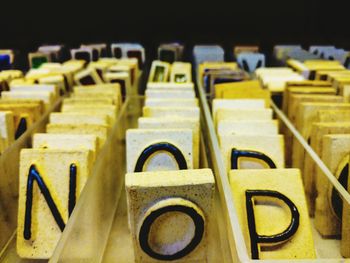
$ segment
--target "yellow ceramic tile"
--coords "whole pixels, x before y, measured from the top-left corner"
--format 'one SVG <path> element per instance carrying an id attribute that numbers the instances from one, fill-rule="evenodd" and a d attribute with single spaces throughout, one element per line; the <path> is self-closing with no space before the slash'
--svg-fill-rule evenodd
<path id="1" fill-rule="evenodd" d="M 346 103 L 328 103 L 324 102 L 320 103 L 312 102 L 305 102 L 300 104 L 298 113 L 296 117 L 296 127 L 299 131 L 302 136 L 307 140 L 309 140 L 311 133 L 311 129 L 312 125 L 317 119 L 317 112 L 320 110 L 327 110 L 331 109 L 338 110 L 345 110 L 350 109 L 350 104 Z M 300 144 L 293 140 L 293 166 L 302 169 L 304 165 L 303 161 L 304 151 Z"/>
<path id="2" fill-rule="evenodd" d="M 336 134 L 350 134 L 350 122 L 330 123 L 322 122 L 324 123 L 314 123 L 312 127 L 310 142 L 311 146 L 318 156 L 322 156 L 323 142 L 323 138 L 325 135 Z M 316 164 L 311 157 L 307 153 L 303 153 L 304 160 L 304 164 L 303 177 L 305 191 L 310 215 L 314 215 L 315 209 L 315 200 L 317 195 L 316 188 L 317 168 Z"/>
<path id="3" fill-rule="evenodd" d="M 0 153 L 1 153 L 14 142 L 15 129 L 14 122 L 14 117 L 12 112 L 10 111 L 0 111 L 0 138 L 2 142 L 1 144 Z"/>
<path id="4" fill-rule="evenodd" d="M 339 95 L 343 96 L 345 101 L 348 102 L 350 102 L 350 84 L 343 84 L 345 85 L 341 85 L 339 88 Z"/>
<path id="5" fill-rule="evenodd" d="M 104 76 L 105 81 L 111 83 L 119 83 L 121 87 L 121 91 L 123 95 L 135 95 L 139 92 L 136 91 L 138 90 L 134 88 L 131 83 L 131 79 L 129 73 L 125 72 L 107 72 Z"/>
<path id="6" fill-rule="evenodd" d="M 130 74 L 132 79 L 134 80 L 138 77 L 140 73 L 139 74 L 138 59 L 136 58 L 119 58 L 117 62 L 117 66 L 127 66 L 130 70 Z"/>
<path id="7" fill-rule="evenodd" d="M 155 172 L 133 173 L 126 174 L 126 186 L 129 222 L 134 248 L 136 262 L 161 262 L 165 261 L 188 262 L 207 262 L 207 230 L 211 222 L 211 209 L 213 201 L 215 185 L 214 177 L 210 169 L 200 169 L 198 170 L 192 170 Z M 150 215 L 156 213 L 156 217 L 150 220 Z M 192 239 L 193 243 L 189 244 Z"/>
<path id="8" fill-rule="evenodd" d="M 147 99 L 146 99 L 144 104 L 145 106 L 154 107 L 197 107 L 198 105 L 198 99 L 163 99 L 149 98 Z"/>
<path id="9" fill-rule="evenodd" d="M 63 74 L 61 75 L 56 75 L 43 77 L 38 79 L 39 84 L 52 84 L 58 87 L 59 92 L 63 94 L 64 93 L 66 92 L 66 85 L 65 80 Z"/>
<path id="10" fill-rule="evenodd" d="M 70 112 L 58 113 L 55 112 L 50 114 L 50 123 L 55 124 L 86 124 L 107 125 L 112 125 L 111 120 L 108 115 L 101 113 L 92 113 L 94 114 L 88 113 L 68 113 Z"/>
<path id="11" fill-rule="evenodd" d="M 77 72 L 83 69 L 86 63 L 86 61 L 84 60 L 67 60 L 69 61 L 65 61 L 62 65 L 65 69 L 68 69 L 73 72 Z"/>
<path id="12" fill-rule="evenodd" d="M 158 129 L 128 129 L 126 136 L 127 168 L 127 172 L 158 171 L 170 170 L 193 169 L 193 131 L 190 129 L 166 129 L 162 130 Z"/>
<path id="13" fill-rule="evenodd" d="M 192 90 L 164 90 L 156 89 L 158 90 L 152 89 L 147 89 L 145 92 L 146 99 L 147 98 L 182 98 L 186 99 L 191 98 L 195 98 L 195 92 Z"/>
<path id="14" fill-rule="evenodd" d="M 33 134 L 33 141 L 32 146 L 33 148 L 50 149 L 61 149 L 59 150 L 65 149 L 69 150 L 82 149 L 90 150 L 92 156 L 92 160 L 95 160 L 97 154 L 98 146 L 97 138 L 95 135 L 59 134 L 39 133 Z"/>
<path id="15" fill-rule="evenodd" d="M 90 173 L 92 161 L 90 152 L 87 150 L 60 150 L 38 149 L 25 149 L 21 151 L 20 159 L 19 202 L 18 217 L 17 240 L 17 252 L 19 256 L 23 258 L 42 259 L 49 259 L 52 255 L 55 248 L 61 236 L 63 229 L 76 202 L 71 196 L 75 196 L 78 199 Z"/>
<path id="16" fill-rule="evenodd" d="M 237 88 L 229 90 L 224 90 L 222 94 L 222 98 L 227 99 L 263 99 L 265 102 L 265 107 L 270 107 L 271 93 L 269 90 L 257 89 L 256 90 L 252 89 L 240 89 Z"/>
<path id="17" fill-rule="evenodd" d="M 296 86 L 298 87 L 287 87 L 283 95 L 283 106 L 282 108 L 285 113 L 289 112 L 288 111 L 289 106 L 288 101 L 289 103 L 289 98 L 290 94 L 315 94 L 332 95 L 336 95 L 337 92 L 335 88 L 323 87 L 302 87 Z"/>
<path id="18" fill-rule="evenodd" d="M 293 71 L 291 68 L 287 67 L 263 67 L 255 70 L 255 74 L 258 78 L 259 79 L 263 78 L 265 76 L 275 75 L 282 74 L 286 74 L 293 73 Z"/>
<path id="19" fill-rule="evenodd" d="M 49 109 L 52 104 L 53 104 L 55 99 L 53 93 L 48 91 L 3 91 L 1 94 L 2 97 L 6 99 L 27 99 L 42 100 L 44 103 L 44 107 L 45 111 Z"/>
<path id="20" fill-rule="evenodd" d="M 170 82 L 183 83 L 187 83 L 192 81 L 192 68 L 191 63 L 178 62 L 174 62 L 172 65 L 170 76 Z"/>
<path id="21" fill-rule="evenodd" d="M 169 63 L 161 61 L 155 60 L 154 62 L 153 60 L 151 67 L 148 81 L 151 82 L 166 82 L 168 81 L 171 68 L 171 66 Z"/>
<path id="22" fill-rule="evenodd" d="M 97 101 L 106 100 L 112 99 L 113 103 L 117 108 L 117 109 L 121 108 L 121 103 L 122 98 L 118 98 L 117 100 L 113 94 L 105 93 L 87 92 L 85 93 L 78 94 L 74 93 L 71 94 L 71 98 L 76 99 L 96 99 Z"/>
<path id="23" fill-rule="evenodd" d="M 17 92 L 17 91 L 20 92 L 25 91 L 23 92 L 41 91 L 52 92 L 55 100 L 56 99 L 59 97 L 59 91 L 58 86 L 52 85 L 37 84 L 29 85 L 16 85 L 12 84 L 11 86 L 10 84 L 10 91 Z"/>
<path id="24" fill-rule="evenodd" d="M 212 114 L 214 122 L 216 122 L 216 115 L 218 110 L 223 109 L 264 109 L 265 107 L 265 101 L 260 99 L 214 99 L 212 102 Z"/>
<path id="25" fill-rule="evenodd" d="M 287 87 L 332 87 L 331 82 L 327 81 L 315 80 L 304 80 L 300 81 L 289 81 L 286 83 Z"/>
<path id="26" fill-rule="evenodd" d="M 322 122 L 345 122 L 350 121 L 350 110 L 319 110 L 318 113 L 317 121 Z"/>
<path id="27" fill-rule="evenodd" d="M 283 168 L 285 167 L 284 160 L 284 140 L 283 135 L 228 135 L 219 137 L 220 147 L 221 152 L 227 172 L 236 166 L 236 169 L 244 169 Z"/>
<path id="28" fill-rule="evenodd" d="M 347 202 L 343 202 L 343 207 L 342 226 L 342 230 L 341 249 L 341 253 L 343 257 L 349 258 L 350 256 L 350 206 Z M 348 184 L 346 189 L 350 192 L 350 180 L 348 180 Z"/>
<path id="29" fill-rule="evenodd" d="M 230 171 L 229 179 L 239 220 L 247 246 L 252 258 L 264 260 L 265 259 L 289 260 L 304 259 L 314 259 L 316 256 L 309 217 L 308 216 L 307 209 L 300 172 L 296 169 L 265 169 L 261 170 L 234 170 Z M 267 244 L 260 242 L 261 236 L 265 236 L 270 237 Z M 285 232 L 288 225 L 291 225 L 289 237 Z M 260 238 L 255 241 L 256 236 Z M 280 238 L 276 238 L 279 233 Z"/>
<path id="30" fill-rule="evenodd" d="M 184 83 L 166 82 L 148 82 L 147 85 L 147 89 L 153 89 L 160 90 L 158 89 L 171 90 L 175 90 L 179 89 L 184 90 L 193 90 L 194 92 L 194 83 L 192 82 Z"/>
<path id="31" fill-rule="evenodd" d="M 287 115 L 292 122 L 293 123 L 295 123 L 296 113 L 297 115 L 299 104 L 305 102 L 325 102 L 340 103 L 344 102 L 344 98 L 342 96 L 330 95 L 309 94 L 295 94 L 291 93 L 289 97 L 288 108 L 288 113 Z"/>
<path id="32" fill-rule="evenodd" d="M 110 129 L 109 126 L 104 125 L 88 124 L 47 124 L 46 129 L 47 133 L 60 134 L 78 134 L 87 135 L 85 134 L 95 135 L 98 139 L 98 149 L 101 150 L 108 137 Z"/>
<path id="33" fill-rule="evenodd" d="M 247 92 L 251 91 L 250 90 L 254 91 L 261 90 L 262 88 L 260 82 L 256 80 L 251 80 L 247 81 L 235 82 L 230 83 L 216 84 L 215 87 L 215 98 L 226 98 L 222 95 L 225 93 L 232 94 L 236 91 L 240 93 Z"/>
<path id="34" fill-rule="evenodd" d="M 0 100 L 0 110 L 3 111 L 10 111 L 13 113 L 14 119 L 14 126 L 16 130 L 20 122 L 21 118 L 25 118 L 27 123 L 27 127 L 31 126 L 34 123 L 38 120 L 39 120 L 42 114 L 42 109 L 38 104 L 32 103 L 1 103 L 2 100 Z"/>
<path id="35" fill-rule="evenodd" d="M 291 122 L 295 125 L 296 125 L 296 117 L 300 103 L 307 102 L 336 102 L 340 103 L 344 101 L 343 97 L 339 96 L 331 95 L 307 94 L 305 94 L 291 93 L 288 98 L 289 99 L 288 104 L 288 109 L 287 116 Z M 293 135 L 289 129 L 285 126 L 284 125 L 283 133 L 284 131 L 286 142 L 286 149 L 287 159 L 288 157 L 287 163 L 291 163 L 292 161 L 292 145 L 294 136 Z"/>
<path id="36" fill-rule="evenodd" d="M 315 227 L 322 236 L 329 237 L 339 235 L 341 234 L 341 225 L 343 204 L 341 199 L 337 194 L 328 180 L 318 168 L 316 182 L 317 193 L 315 215 Z M 345 135 L 327 135 L 323 137 L 323 144 L 321 158 L 326 165 L 339 181 L 346 181 L 348 174 L 349 153 L 350 145 L 350 134 Z M 344 185 L 346 189 L 348 185 Z"/>
<path id="37" fill-rule="evenodd" d="M 289 74 L 285 76 L 281 75 L 270 76 L 266 76 L 263 80 L 263 84 L 266 88 L 272 92 L 277 92 L 279 93 L 284 91 L 286 86 L 286 82 L 291 81 L 299 81 L 304 79 L 303 77 L 298 74 L 294 73 L 293 74 Z"/>
<path id="38" fill-rule="evenodd" d="M 11 83 L 8 84 L 13 85 L 32 85 L 36 84 L 35 81 L 37 80 L 33 79 L 21 78 L 20 79 L 16 79 L 9 82 Z"/>
<path id="39" fill-rule="evenodd" d="M 191 129 L 193 132 L 193 160 L 195 169 L 199 168 L 200 136 L 200 126 L 199 122 L 195 119 L 183 118 L 172 119 L 166 118 L 138 118 L 138 128 L 141 129 Z"/>
<path id="40" fill-rule="evenodd" d="M 189 118 L 193 118 L 199 121 L 200 117 L 200 111 L 198 107 L 150 107 L 146 106 L 148 107 L 143 107 L 143 116 L 146 117 L 160 117 Z"/>
<path id="41" fill-rule="evenodd" d="M 0 76 L 5 78 L 9 80 L 17 79 L 18 78 L 22 78 L 23 76 L 23 72 L 19 70 L 4 70 L 0 72 Z"/>
<path id="42" fill-rule="evenodd" d="M 75 86 L 73 96 L 75 97 L 84 98 L 88 97 L 99 98 L 112 98 L 115 100 L 115 104 L 117 105 L 121 105 L 122 97 L 121 92 L 121 88 L 119 83 L 114 83 L 110 84 L 91 85 L 83 86 Z"/>
<path id="43" fill-rule="evenodd" d="M 217 112 L 216 116 L 216 120 L 215 124 L 223 120 L 233 121 L 246 120 L 264 120 L 264 121 L 268 120 L 272 120 L 272 117 L 273 113 L 272 109 L 219 109 Z"/>
<path id="44" fill-rule="evenodd" d="M 246 134 L 253 135 L 277 135 L 278 133 L 278 122 L 277 120 L 257 121 L 251 120 L 253 121 L 244 121 L 246 120 L 237 121 L 223 120 L 218 123 L 218 132 L 217 132 L 219 136 L 230 135 L 242 134 L 242 135 Z"/>
<path id="45" fill-rule="evenodd" d="M 91 105 L 112 105 L 114 104 L 114 100 L 110 98 L 99 99 L 93 98 L 81 98 L 76 97 L 72 98 L 66 98 L 63 100 L 63 104 L 68 105 L 80 104 L 83 105 L 87 104 Z"/>
<path id="46" fill-rule="evenodd" d="M 63 104 L 62 108 L 62 112 L 65 113 L 74 113 L 95 114 L 103 114 L 107 115 L 110 119 L 112 124 L 113 123 L 114 123 L 117 117 L 118 109 L 117 111 L 117 106 L 113 105 L 95 105 L 92 107 L 91 105 L 87 105 L 75 104 L 71 105 Z"/>

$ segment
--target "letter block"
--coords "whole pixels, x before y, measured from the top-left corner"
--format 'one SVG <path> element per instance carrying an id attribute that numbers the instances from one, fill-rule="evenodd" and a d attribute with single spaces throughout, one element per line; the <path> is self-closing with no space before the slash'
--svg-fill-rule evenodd
<path id="1" fill-rule="evenodd" d="M 197 107 L 198 105 L 198 99 L 163 99 L 157 98 L 159 99 L 146 99 L 145 102 L 145 106 L 154 107 Z"/>
<path id="2" fill-rule="evenodd" d="M 243 120 L 272 120 L 273 116 L 273 112 L 272 109 L 218 109 L 217 112 L 216 117 L 216 121 L 213 123 L 216 125 L 222 120 L 230 120 L 234 121 Z"/>
<path id="3" fill-rule="evenodd" d="M 95 135 L 71 134 L 58 134 L 40 133 L 36 133 L 33 137 L 33 141 L 32 146 L 33 148 L 50 149 L 66 149 L 70 150 L 79 149 L 85 149 L 90 150 L 92 156 L 92 160 L 96 159 L 98 147 L 97 138 Z"/>
<path id="4" fill-rule="evenodd" d="M 219 136 L 221 151 L 227 171 L 234 169 L 247 169 L 270 168 L 284 168 L 284 144 L 283 135 L 230 135 L 226 136 Z"/>
<path id="5" fill-rule="evenodd" d="M 327 110 L 331 109 L 336 110 L 350 110 L 350 103 L 337 103 L 315 102 L 304 102 L 299 105 L 299 110 L 296 116 L 296 127 L 299 131 L 302 136 L 307 140 L 309 140 L 311 133 L 312 124 L 317 121 L 317 116 L 318 110 Z M 294 138 L 293 143 L 293 166 L 298 168 L 303 169 L 304 165 L 304 150 L 298 142 Z"/>
<path id="6" fill-rule="evenodd" d="M 252 259 L 294 259 L 311 259 L 316 258 L 310 222 L 308 215 L 306 202 L 301 178 L 299 169 L 261 169 L 259 170 L 231 170 L 229 176 L 230 183 L 239 220 L 248 249 L 250 252 Z"/>
<path id="7" fill-rule="evenodd" d="M 87 134 L 94 135 L 97 137 L 98 143 L 98 151 L 101 150 L 105 143 L 108 137 L 110 131 L 110 127 L 105 125 L 85 124 L 47 124 L 46 128 L 47 132 L 47 133 L 58 134 Z"/>
<path id="8" fill-rule="evenodd" d="M 32 149 L 22 149 L 20 159 L 20 182 L 17 239 L 17 253 L 21 258 L 47 259 L 51 257 L 63 230 L 79 196 L 86 182 L 92 167 L 91 153 L 87 150 L 80 149 L 76 150 L 33 149 Z"/>
<path id="9" fill-rule="evenodd" d="M 212 113 L 214 121 L 215 122 L 217 115 L 217 111 L 221 109 L 240 109 L 238 110 L 245 109 L 265 109 L 265 101 L 261 99 L 214 99 L 212 103 Z"/>
<path id="10" fill-rule="evenodd" d="M 185 262 L 206 262 L 207 232 L 210 222 L 210 215 L 214 192 L 215 184 L 213 175 L 211 169 L 199 169 L 197 170 L 171 171 L 163 171 L 136 173 L 130 173 L 126 175 L 126 186 L 129 222 L 134 248 L 136 262 L 162 262 L 166 261 Z"/>
<path id="11" fill-rule="evenodd" d="M 342 225 L 342 230 L 341 249 L 341 253 L 343 257 L 350 258 L 350 206 L 348 203 L 344 202 L 343 203 Z M 350 181 L 348 176 L 347 183 L 347 189 L 350 194 Z"/>
<path id="12" fill-rule="evenodd" d="M 323 139 L 324 135 L 333 134 L 350 134 L 350 122 L 340 122 L 336 123 L 332 122 L 323 122 L 321 123 L 313 123 L 312 128 L 310 142 L 309 142 L 314 151 L 319 155 L 317 156 L 322 156 L 323 143 Z M 306 196 L 310 215 L 314 217 L 315 209 L 315 200 L 317 195 L 316 186 L 316 178 L 317 172 L 316 165 L 312 158 L 307 154 L 305 154 L 304 159 L 304 166 L 303 179 Z"/>
<path id="13" fill-rule="evenodd" d="M 143 116 L 146 117 L 162 117 L 171 118 L 169 117 L 193 118 L 197 119 L 199 122 L 200 118 L 200 112 L 199 107 L 150 107 L 146 106 L 148 107 L 143 107 Z"/>
<path id="14" fill-rule="evenodd" d="M 278 133 L 278 121 L 276 120 L 270 120 L 262 121 L 250 120 L 246 121 L 242 120 L 237 121 L 223 120 L 218 123 L 218 127 L 217 132 L 219 136 L 228 135 L 238 134 L 261 135 L 277 135 Z"/>
<path id="15" fill-rule="evenodd" d="M 199 158 L 200 146 L 200 127 L 199 123 L 196 119 L 184 118 L 169 119 L 167 118 L 138 118 L 138 128 L 141 129 L 192 129 L 193 133 L 193 160 L 195 169 L 199 168 L 199 162 L 200 156 Z"/>
<path id="16" fill-rule="evenodd" d="M 0 111 L 0 153 L 8 147 L 14 142 L 14 133 L 15 135 L 14 128 L 14 117 L 11 111 Z"/>
<path id="17" fill-rule="evenodd" d="M 56 112 L 50 114 L 50 123 L 55 124 L 85 124 L 106 125 L 111 125 L 111 120 L 109 116 L 107 114 L 99 113 L 88 114 L 79 112 L 75 113 L 76 112 L 70 112 L 60 113 L 62 112 L 56 113 Z"/>
<path id="18" fill-rule="evenodd" d="M 138 172 L 156 170 L 174 170 L 193 169 L 193 131 L 190 129 L 173 129 L 175 130 L 167 129 L 162 130 L 154 129 L 129 129 L 126 136 L 127 164 L 127 172 Z"/>
<path id="19" fill-rule="evenodd" d="M 169 90 L 155 89 L 147 89 L 145 93 L 146 98 L 149 99 L 154 98 L 152 99 L 158 98 L 162 98 L 167 99 L 171 98 L 184 99 L 193 99 L 197 96 L 195 96 L 195 92 L 192 90 L 173 90 L 167 89 Z"/>
<path id="20" fill-rule="evenodd" d="M 343 211 L 343 202 L 339 194 L 333 187 L 321 170 L 317 169 L 316 183 L 317 193 L 315 215 L 315 227 L 322 236 L 329 237 L 340 235 L 341 231 L 341 223 Z M 333 135 L 325 135 L 323 138 L 323 145 L 321 158 L 330 170 L 344 187 L 346 189 L 347 185 L 349 169 L 350 135 L 335 134 Z"/>

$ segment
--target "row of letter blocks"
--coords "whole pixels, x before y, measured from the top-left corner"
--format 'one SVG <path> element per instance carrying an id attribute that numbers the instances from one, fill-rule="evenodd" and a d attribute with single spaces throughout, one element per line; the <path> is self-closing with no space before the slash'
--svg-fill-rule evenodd
<path id="1" fill-rule="evenodd" d="M 284 136 L 279 134 L 279 122 L 273 119 L 273 113 L 270 107 L 270 95 L 267 89 L 262 89 L 259 82 L 249 80 L 236 83 L 230 83 L 218 84 L 214 86 L 216 97 L 212 102 L 212 114 L 218 137 L 222 156 L 228 174 L 234 202 L 239 221 L 251 259 L 311 259 L 316 257 L 315 249 L 302 181 L 301 174 L 298 169 L 285 169 L 285 143 Z M 225 69 L 225 62 L 221 67 Z"/>
<path id="2" fill-rule="evenodd" d="M 192 82 L 190 65 L 178 62 L 171 65 L 164 62 L 154 61 L 147 86 L 145 104 L 142 117 L 138 121 L 138 129 L 127 130 L 127 164 L 126 185 L 128 205 L 129 226 L 132 237 L 136 262 L 160 262 L 164 261 L 189 262 L 205 262 L 207 257 L 207 228 L 210 223 L 208 219 L 210 215 L 215 185 L 214 177 L 210 169 L 197 169 L 201 166 L 199 153 L 200 141 L 200 113 Z"/>
<path id="3" fill-rule="evenodd" d="M 308 81 L 297 83 L 289 83 L 286 87 L 284 94 L 284 102 L 283 109 L 285 113 L 301 134 L 345 189 L 348 189 L 348 168 L 350 147 L 349 143 L 350 135 L 349 137 L 350 106 L 348 99 L 343 91 L 347 86 L 335 85 L 337 79 L 341 78 L 345 83 L 350 71 L 343 69 L 342 73 L 332 70 L 328 72 L 325 69 L 322 74 L 326 76 L 326 81 Z M 292 136 L 288 129 L 284 128 L 286 134 L 287 154 L 294 157 L 288 161 L 295 167 L 300 168 L 303 172 L 303 181 L 305 189 L 310 217 L 315 217 L 315 226 L 317 230 L 323 238 L 337 238 L 341 237 L 341 254 L 345 257 L 350 257 L 349 240 L 350 236 L 349 227 L 349 211 L 348 206 L 323 173 L 304 149 Z M 319 75 L 318 70 L 314 74 Z"/>
<path id="4" fill-rule="evenodd" d="M 50 113 L 49 122 L 46 127 L 46 133 L 36 133 L 33 138 L 32 149 L 22 149 L 20 156 L 20 169 L 19 174 L 20 178 L 17 241 L 17 252 L 21 258 L 44 259 L 50 259 L 77 201 L 93 169 L 94 164 L 106 142 L 116 121 L 122 102 L 122 98 L 120 85 L 116 83 L 74 87 L 70 97 L 63 100 L 61 112 Z M 108 158 L 112 151 L 108 150 L 104 158 Z M 76 71 L 79 75 L 81 69 Z"/>

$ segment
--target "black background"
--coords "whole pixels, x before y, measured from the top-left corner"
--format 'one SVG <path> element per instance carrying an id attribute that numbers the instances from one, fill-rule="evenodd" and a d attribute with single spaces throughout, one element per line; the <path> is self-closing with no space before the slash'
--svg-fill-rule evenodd
<path id="1" fill-rule="evenodd" d="M 20 1 L 0 2 L 0 23 L 1 27 L 0 48 L 16 48 L 25 52 L 34 50 L 42 43 L 65 43 L 73 47 L 85 42 L 138 41 L 146 47 L 150 56 L 154 55 L 155 48 L 161 42 L 178 40 L 186 43 L 189 48 L 194 44 L 207 43 L 220 43 L 229 51 L 235 44 L 259 44 L 264 52 L 269 52 L 274 44 L 291 44 L 300 43 L 306 47 L 311 44 L 332 44 L 342 48 L 350 49 L 349 8 L 343 3 L 336 1 L 323 2 L 313 0 L 275 1 L 193 1 L 189 0 L 159 1 L 101 0 L 93 1 Z"/>

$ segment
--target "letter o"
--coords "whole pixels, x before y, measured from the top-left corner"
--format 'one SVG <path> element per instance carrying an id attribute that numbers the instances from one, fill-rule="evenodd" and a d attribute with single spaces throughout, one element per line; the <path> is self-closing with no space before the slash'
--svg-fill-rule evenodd
<path id="1" fill-rule="evenodd" d="M 141 222 L 139 229 L 138 241 L 141 248 L 146 254 L 155 259 L 160 260 L 176 260 L 184 257 L 192 252 L 200 243 L 203 237 L 204 233 L 205 222 L 204 215 L 202 211 L 197 205 L 190 201 L 182 198 L 168 198 L 158 202 L 148 209 L 146 213 Z M 158 218 L 167 213 L 171 213 L 172 212 L 178 212 L 190 217 L 193 223 L 195 228 L 194 233 L 191 239 L 183 248 L 176 251 L 172 254 L 163 254 L 154 250 L 149 242 L 149 238 L 151 230 L 152 225 Z"/>

